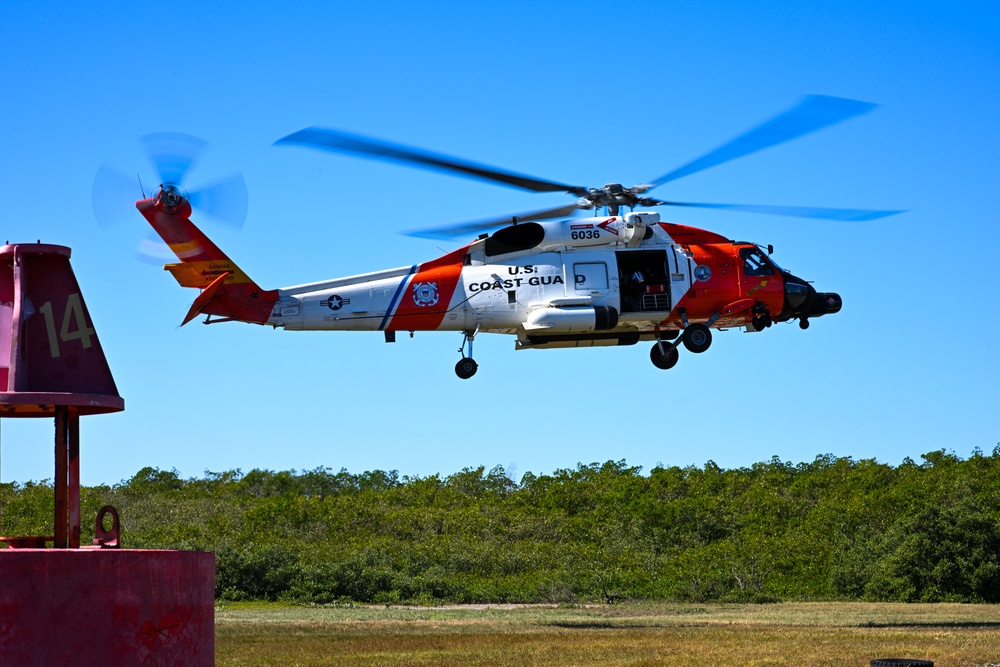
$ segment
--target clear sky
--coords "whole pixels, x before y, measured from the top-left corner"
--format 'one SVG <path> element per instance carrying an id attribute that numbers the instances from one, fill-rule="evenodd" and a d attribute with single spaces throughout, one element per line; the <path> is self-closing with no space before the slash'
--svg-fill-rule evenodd
<path id="1" fill-rule="evenodd" d="M 0 5 L 0 216 L 4 240 L 65 244 L 127 409 L 123 413 L 82 419 L 83 483 L 117 483 L 146 465 L 179 470 L 184 477 L 237 468 L 385 470 L 420 476 L 500 463 L 520 475 L 612 459 L 638 464 L 745 466 L 775 456 L 799 463 L 824 453 L 896 463 L 934 449 L 989 451 L 1000 442 L 1000 354 L 997 269 L 1000 244 L 1000 10 L 991 2 L 596 2 L 527 2 L 81 3 L 13 0 Z M 401 236 L 403 230 L 559 205 L 568 200 L 382 163 L 271 144 L 283 135 L 317 124 L 412 145 L 552 180 L 589 185 L 644 183 L 795 104 L 805 94 L 833 95 L 879 103 L 879 109 L 804 138 L 668 184 L 651 193 L 665 199 L 909 210 L 875 223 L 844 223 L 714 211 L 668 210 L 667 219 L 774 246 L 777 263 L 845 300 L 841 314 L 817 320 L 807 332 L 787 323 L 758 334 L 721 333 L 705 355 L 686 354 L 666 373 L 650 365 L 647 346 L 515 352 L 512 337 L 480 335 L 475 344 L 480 373 L 468 382 L 454 376 L 461 336 L 426 332 L 386 346 L 380 333 L 289 332 L 233 323 L 178 327 L 196 293 L 132 254 L 147 225 L 138 212 L 111 229 L 97 225 L 90 200 L 95 175 L 105 162 L 152 185 L 156 178 L 137 137 L 167 130 L 199 136 L 212 144 L 185 184 L 195 187 L 240 169 L 249 187 L 249 211 L 242 231 L 203 227 L 262 287 L 273 288 L 427 261 L 461 244 Z M 52 421 L 6 419 L 0 425 L 0 481 L 52 478 Z"/>

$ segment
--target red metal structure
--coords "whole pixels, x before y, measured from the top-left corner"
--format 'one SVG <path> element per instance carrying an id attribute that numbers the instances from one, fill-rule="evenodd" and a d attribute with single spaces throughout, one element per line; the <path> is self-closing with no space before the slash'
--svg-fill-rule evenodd
<path id="1" fill-rule="evenodd" d="M 79 469 L 79 416 L 124 410 L 124 400 L 120 397 L 69 262 L 70 248 L 45 244 L 17 244 L 0 247 L 0 388 L 0 417 L 53 417 L 55 421 L 55 511 L 53 536 L 0 538 L 14 546 L 43 546 L 50 540 L 55 548 L 78 548 L 80 544 Z"/>
<path id="2" fill-rule="evenodd" d="M 109 664 L 214 665 L 214 555 L 210 553 L 119 549 L 118 512 L 106 506 L 97 518 L 95 545 L 80 548 L 80 416 L 124 410 L 124 401 L 120 396 L 69 262 L 71 251 L 67 247 L 37 243 L 0 246 L 0 417 L 55 419 L 54 527 L 51 535 L 0 537 L 0 590 L 0 665 L 105 665 Z M 103 521 L 107 512 L 114 518 L 109 530 Z"/>

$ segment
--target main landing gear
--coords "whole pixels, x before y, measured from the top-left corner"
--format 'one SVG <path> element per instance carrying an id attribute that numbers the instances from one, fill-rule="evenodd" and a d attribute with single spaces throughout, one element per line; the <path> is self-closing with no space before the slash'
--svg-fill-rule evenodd
<path id="1" fill-rule="evenodd" d="M 712 342 L 712 336 L 710 328 L 704 324 L 696 323 L 688 326 L 684 331 L 682 338 L 684 346 L 692 353 L 702 353 L 709 349 Z"/>
<path id="2" fill-rule="evenodd" d="M 475 375 L 478 369 L 478 364 L 472 359 L 473 343 L 475 336 L 478 331 L 478 326 L 475 331 L 470 332 L 468 331 L 464 332 L 462 344 L 458 351 L 462 354 L 462 359 L 455 365 L 455 372 L 458 377 L 462 379 L 468 379 Z M 468 347 L 468 357 L 465 352 L 466 344 Z"/>
<path id="3" fill-rule="evenodd" d="M 679 354 L 676 343 L 672 342 L 666 342 L 659 340 L 653 346 L 650 351 L 650 360 L 658 369 L 667 370 L 675 366 L 679 358 Z"/>
<path id="4" fill-rule="evenodd" d="M 712 336 L 710 328 L 703 323 L 688 324 L 677 342 L 678 332 L 670 330 L 659 332 L 657 341 L 650 350 L 650 360 L 659 369 L 666 370 L 675 366 L 679 358 L 678 344 L 682 343 L 687 350 L 696 354 L 704 352 L 711 346 Z"/>
<path id="5" fill-rule="evenodd" d="M 472 358 L 464 357 L 455 365 L 455 371 L 457 376 L 462 379 L 469 379 L 478 371 L 478 364 Z"/>

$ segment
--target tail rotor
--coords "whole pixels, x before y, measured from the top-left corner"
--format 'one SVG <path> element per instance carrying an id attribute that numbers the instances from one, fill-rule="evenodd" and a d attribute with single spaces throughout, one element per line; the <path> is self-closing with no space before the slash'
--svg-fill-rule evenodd
<path id="1" fill-rule="evenodd" d="M 142 136 L 138 140 L 156 174 L 144 178 L 139 174 L 131 178 L 115 167 L 105 163 L 97 171 L 92 190 L 92 203 L 95 217 L 100 227 L 110 229 L 135 220 L 135 201 L 154 195 L 159 186 L 176 191 L 189 201 L 199 214 L 209 216 L 210 222 L 228 229 L 238 231 L 244 224 L 248 209 L 248 192 L 243 175 L 237 172 L 215 180 L 204 186 L 189 191 L 185 187 L 185 181 L 209 147 L 208 142 L 195 136 L 172 132 L 161 132 Z M 165 244 L 147 229 L 145 235 L 137 245 L 136 258 L 146 263 L 161 264 L 173 256 Z"/>

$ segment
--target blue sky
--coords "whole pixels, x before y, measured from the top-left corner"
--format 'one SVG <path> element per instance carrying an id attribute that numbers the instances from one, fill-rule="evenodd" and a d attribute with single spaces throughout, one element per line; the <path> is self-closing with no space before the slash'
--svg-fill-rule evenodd
<path id="1" fill-rule="evenodd" d="M 996 268 L 1000 231 L 1000 13 L 992 3 L 869 2 L 512 2 L 363 3 L 112 3 L 6 2 L 0 11 L 0 216 L 5 239 L 66 244 L 127 410 L 83 419 L 82 482 L 118 482 L 147 464 L 193 476 L 230 469 L 395 469 L 410 475 L 448 474 L 469 466 L 502 464 L 519 475 L 623 457 L 632 465 L 748 465 L 775 455 L 798 463 L 824 453 L 891 462 L 945 447 L 963 456 L 1000 444 L 1000 350 Z M 240 233 L 203 224 L 210 236 L 264 288 L 278 287 L 426 261 L 460 245 L 403 236 L 398 231 L 562 204 L 560 195 L 538 195 L 429 172 L 272 144 L 279 138 L 314 123 L 412 145 L 554 180 L 589 185 L 644 182 L 686 162 L 796 103 L 805 94 L 835 95 L 879 103 L 880 109 L 804 138 L 668 184 L 651 194 L 678 200 L 909 210 L 898 217 L 858 224 L 709 211 L 669 210 L 667 219 L 774 246 L 777 263 L 845 299 L 843 311 L 802 331 L 790 323 L 757 335 L 723 332 L 704 356 L 685 355 L 671 372 L 650 365 L 647 347 L 514 352 L 512 337 L 482 336 L 475 341 L 479 375 L 464 383 L 452 373 L 461 336 L 423 332 L 387 346 L 379 333 L 300 333 L 236 324 L 178 326 L 194 296 L 160 269 L 132 258 L 146 225 L 138 213 L 110 229 L 97 225 L 90 202 L 94 177 L 103 163 L 155 181 L 137 137 L 162 130 L 194 134 L 212 144 L 186 183 L 193 188 L 239 169 L 249 185 L 249 214 Z M 5 420 L 0 425 L 0 481 L 52 478 L 50 420 Z"/>

